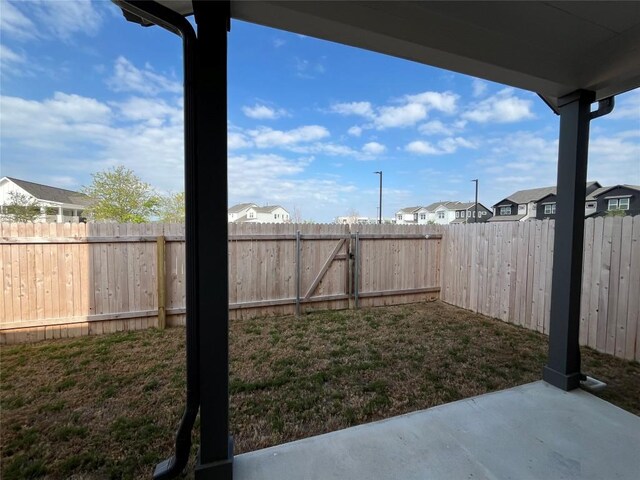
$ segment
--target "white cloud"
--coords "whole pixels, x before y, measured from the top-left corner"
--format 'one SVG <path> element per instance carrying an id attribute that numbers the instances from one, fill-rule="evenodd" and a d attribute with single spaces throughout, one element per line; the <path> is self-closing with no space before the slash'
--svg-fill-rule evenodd
<path id="1" fill-rule="evenodd" d="M 374 123 L 377 129 L 381 130 L 387 128 L 411 126 L 427 117 L 427 109 L 424 104 L 418 103 L 410 103 L 405 105 L 397 107 L 383 107 L 379 109 L 379 115 L 375 118 Z"/>
<path id="2" fill-rule="evenodd" d="M 280 204 L 288 208 L 291 214 L 293 205 L 303 205 L 303 214 L 306 219 L 322 217 L 326 217 L 326 210 L 329 205 L 333 206 L 348 203 L 347 197 L 357 193 L 357 189 L 353 184 L 341 182 L 339 177 L 335 176 L 329 179 L 315 178 L 309 174 L 300 179 L 300 174 L 305 174 L 309 165 L 313 162 L 313 157 L 305 157 L 292 159 L 277 155 L 257 155 L 230 156 L 229 161 L 229 192 L 230 204 L 251 201 L 261 204 Z M 259 172 L 259 175 L 247 175 L 247 172 Z"/>
<path id="3" fill-rule="evenodd" d="M 480 97 L 484 95 L 488 88 L 488 84 L 484 81 L 477 78 L 474 78 L 472 82 L 472 93 L 473 97 Z"/>
<path id="4" fill-rule="evenodd" d="M 510 134 L 503 137 L 489 139 L 488 142 L 491 146 L 491 153 L 494 158 L 510 161 L 524 161 L 540 163 L 556 162 L 558 153 L 558 143 L 557 139 L 548 139 L 536 132 L 522 131 Z"/>
<path id="5" fill-rule="evenodd" d="M 305 142 L 310 142 L 322 139 L 330 136 L 329 131 L 324 127 L 317 125 L 309 125 L 286 131 L 275 130 L 267 127 L 261 127 L 257 129 L 248 131 L 248 135 L 251 136 L 256 146 L 261 148 L 287 146 Z"/>
<path id="6" fill-rule="evenodd" d="M 386 148 L 385 146 L 377 142 L 370 142 L 365 144 L 362 148 L 363 153 L 371 155 L 377 155 L 381 154 L 385 152 Z"/>
<path id="7" fill-rule="evenodd" d="M 459 98 L 459 95 L 449 92 L 441 92 L 427 91 L 425 92 L 413 95 L 408 95 L 404 98 L 410 103 L 416 103 L 423 104 L 429 110 L 437 110 L 448 114 L 455 113 L 457 107 L 456 103 Z"/>
<path id="8" fill-rule="evenodd" d="M 499 92 L 494 96 L 486 99 L 474 105 L 468 110 L 462 114 L 462 118 L 468 120 L 480 123 L 494 122 L 499 123 L 512 123 L 535 117 L 531 111 L 532 105 L 532 101 L 519 98 L 514 95 L 513 89 L 507 88 Z"/>
<path id="9" fill-rule="evenodd" d="M 416 154 L 423 155 L 438 155 L 455 153 L 460 148 L 468 148 L 472 149 L 477 147 L 476 144 L 461 137 L 450 137 L 438 141 L 435 145 L 429 142 L 420 140 L 411 142 L 405 146 L 405 151 Z"/>
<path id="10" fill-rule="evenodd" d="M 441 151 L 428 142 L 424 141 L 414 141 L 405 146 L 405 150 L 411 153 L 423 155 L 437 155 L 441 153 Z"/>
<path id="11" fill-rule="evenodd" d="M 324 74 L 326 70 L 322 62 L 324 60 L 324 56 L 319 62 L 313 62 L 306 59 L 296 58 L 295 59 L 295 65 L 296 75 L 300 78 L 310 79 L 314 79 L 319 74 Z"/>
<path id="12" fill-rule="evenodd" d="M 439 92 L 427 91 L 417 94 L 404 96 L 394 104 L 379 107 L 375 107 L 368 101 L 338 103 L 331 106 L 329 111 L 343 115 L 356 115 L 372 121 L 366 125 L 353 127 L 349 130 L 349 134 L 359 136 L 364 128 L 374 128 L 380 130 L 413 126 L 426 118 L 430 110 L 437 110 L 450 115 L 455 112 L 457 108 L 458 95 L 451 92 Z"/>
<path id="13" fill-rule="evenodd" d="M 515 176 L 499 176 L 493 177 L 494 181 L 498 183 L 505 184 L 514 184 L 519 186 L 513 188 L 512 191 L 523 188 L 529 188 L 528 184 L 530 184 L 536 180 L 536 178 L 532 176 Z M 524 187 L 525 184 L 528 187 Z M 529 187 L 534 188 L 536 187 Z"/>
<path id="14" fill-rule="evenodd" d="M 166 122 L 162 125 L 143 119 L 122 124 L 119 120 L 127 117 L 135 117 L 134 110 L 127 110 L 127 106 L 118 104 L 112 107 L 92 98 L 58 92 L 51 98 L 40 101 L 30 100 L 14 97 L 0 96 L 0 121 L 3 137 L 3 154 L 11 152 L 10 160 L 2 162 L 13 171 L 38 172 L 44 164 L 56 164 L 61 171 L 70 172 L 81 177 L 121 163 L 134 170 L 146 181 L 163 190 L 182 190 L 182 170 L 184 154 L 182 122 Z M 173 118 L 168 109 L 164 118 Z"/>
<path id="15" fill-rule="evenodd" d="M 255 119 L 276 119 L 287 115 L 286 110 L 282 109 L 274 109 L 262 104 L 255 104 L 253 107 L 249 106 L 243 106 L 242 109 L 243 112 L 247 117 Z"/>
<path id="16" fill-rule="evenodd" d="M 233 132 L 229 131 L 228 134 L 228 140 L 227 138 L 228 145 L 228 149 L 232 150 L 250 147 L 253 144 L 248 140 L 247 140 L 246 136 L 239 132 Z"/>
<path id="17" fill-rule="evenodd" d="M 590 140 L 588 174 L 590 179 L 597 180 L 603 185 L 613 185 L 622 183 L 640 185 L 640 141 L 637 130 L 630 132 L 621 132 L 594 137 Z"/>
<path id="18" fill-rule="evenodd" d="M 453 134 L 456 129 L 455 127 L 446 125 L 442 122 L 438 120 L 433 120 L 419 126 L 418 129 L 419 132 L 424 135 L 438 135 L 449 136 Z"/>
<path id="19" fill-rule="evenodd" d="M 438 142 L 438 146 L 439 146 L 443 153 L 453 153 L 457 151 L 459 147 L 467 148 L 472 149 L 477 148 L 475 143 L 465 139 L 461 137 L 450 137 L 442 140 Z"/>
<path id="20" fill-rule="evenodd" d="M 2 13 L 0 16 L 0 30 L 3 34 L 19 40 L 23 40 L 32 39 L 37 37 L 37 30 L 33 22 L 26 16 L 12 3 L 7 0 L 0 0 L 0 10 Z"/>
<path id="21" fill-rule="evenodd" d="M 30 9 L 33 9 L 33 2 L 40 6 L 33 11 L 39 19 L 41 25 L 45 25 L 55 37 L 65 40 L 77 33 L 82 33 L 93 36 L 97 33 L 101 26 L 102 22 L 101 14 L 96 10 L 90 0 L 62 1 L 40 0 L 38 1 L 30 0 Z"/>
<path id="22" fill-rule="evenodd" d="M 17 40 L 30 40 L 38 38 L 46 39 L 55 38 L 60 40 L 67 41 L 74 35 L 79 33 L 92 36 L 98 32 L 102 24 L 103 19 L 101 14 L 90 0 L 61 1 L 43 0 L 31 0 L 27 2 L 10 2 L 6 0 L 1 1 L 0 29 L 3 33 Z"/>
<path id="23" fill-rule="evenodd" d="M 354 102 L 338 103 L 331 106 L 330 110 L 335 113 L 346 116 L 351 115 L 361 116 L 365 118 L 370 119 L 374 117 L 374 112 L 371 103 L 364 101 L 359 102 Z"/>
<path id="24" fill-rule="evenodd" d="M 345 145 L 330 143 L 325 143 L 317 142 L 306 145 L 295 145 L 288 148 L 289 150 L 297 153 L 312 154 L 320 154 L 332 156 L 345 156 L 358 158 L 361 153 Z"/>
<path id="25" fill-rule="evenodd" d="M 124 57 L 120 55 L 115 62 L 113 75 L 107 80 L 107 84 L 114 92 L 132 92 L 147 95 L 155 95 L 165 92 L 179 94 L 183 93 L 183 88 L 180 82 L 157 73 L 153 71 L 151 67 L 147 65 L 142 69 L 136 67 L 128 60 Z"/>
<path id="26" fill-rule="evenodd" d="M 275 48 L 278 48 L 286 44 L 286 41 L 280 38 L 277 38 L 273 40 L 273 44 Z"/>
<path id="27" fill-rule="evenodd" d="M 616 96 L 616 104 L 612 113 L 606 116 L 605 119 L 618 120 L 627 119 L 636 120 L 637 124 L 640 124 L 640 88 L 636 89 L 623 95 Z"/>
<path id="28" fill-rule="evenodd" d="M 164 124 L 182 124 L 184 119 L 182 99 L 178 100 L 174 106 L 163 100 L 155 98 L 149 98 L 133 97 L 123 102 L 114 102 L 113 106 L 117 108 L 120 115 L 124 120 L 138 122 L 145 122 L 152 126 L 160 126 Z"/>
<path id="29" fill-rule="evenodd" d="M 347 133 L 352 136 L 358 137 L 360 136 L 362 132 L 362 128 L 358 126 L 353 126 L 348 129 Z"/>
<path id="30" fill-rule="evenodd" d="M 26 62 L 26 56 L 18 53 L 12 50 L 8 47 L 0 43 L 0 74 L 4 75 L 21 74 L 22 68 Z"/>

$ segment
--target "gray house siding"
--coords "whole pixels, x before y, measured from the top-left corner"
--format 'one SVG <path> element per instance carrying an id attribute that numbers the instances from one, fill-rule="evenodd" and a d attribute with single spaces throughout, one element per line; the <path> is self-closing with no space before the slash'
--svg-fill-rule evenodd
<path id="1" fill-rule="evenodd" d="M 608 214 L 609 210 L 609 200 L 624 198 L 629 198 L 629 209 L 624 211 L 626 215 L 636 215 L 640 214 L 640 191 L 624 187 L 616 187 L 599 195 L 596 200 L 597 204 L 596 213 L 591 216 L 603 216 Z"/>
<path id="2" fill-rule="evenodd" d="M 557 210 L 555 210 L 556 206 L 556 200 L 557 196 L 555 194 L 551 194 L 541 199 L 537 202 L 536 211 L 536 219 L 540 220 L 547 219 L 555 219 Z M 551 208 L 551 212 L 545 214 L 545 210 L 548 212 Z M 551 206 L 548 208 L 545 206 L 547 205 Z"/>
<path id="3" fill-rule="evenodd" d="M 508 199 L 505 199 L 502 201 L 494 205 L 495 211 L 494 217 L 507 216 L 512 216 L 518 214 L 518 204 Z M 501 214 L 501 206 L 511 206 L 511 212 L 509 213 Z"/>

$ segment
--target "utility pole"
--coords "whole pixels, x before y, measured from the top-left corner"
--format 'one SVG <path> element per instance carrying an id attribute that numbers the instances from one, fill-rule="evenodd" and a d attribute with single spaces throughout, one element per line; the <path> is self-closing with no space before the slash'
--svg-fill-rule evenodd
<path id="1" fill-rule="evenodd" d="M 381 171 L 377 171 L 372 173 L 377 174 L 378 174 L 380 178 L 379 181 L 379 216 L 378 223 L 382 225 L 382 192 L 383 172 Z"/>
<path id="2" fill-rule="evenodd" d="M 478 221 L 478 179 L 475 179 L 470 181 L 475 182 L 475 197 L 474 214 L 475 218 L 474 223 L 477 223 Z"/>

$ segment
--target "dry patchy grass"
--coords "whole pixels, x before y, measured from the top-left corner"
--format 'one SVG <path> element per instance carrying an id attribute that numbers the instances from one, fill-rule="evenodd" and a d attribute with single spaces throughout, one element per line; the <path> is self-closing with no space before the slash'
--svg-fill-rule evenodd
<path id="1" fill-rule="evenodd" d="M 235 439 L 236 453 L 240 453 L 538 380 L 546 359 L 547 337 L 438 302 L 429 303 L 351 311 L 318 312 L 297 318 L 286 317 L 231 321 L 230 335 L 231 361 L 231 429 Z M 1 384 L 2 478 L 147 478 L 155 463 L 171 455 L 174 433 L 184 406 L 184 329 L 150 330 L 2 348 Z M 583 370 L 610 384 L 600 396 L 634 413 L 640 415 L 640 365 L 583 349 Z"/>

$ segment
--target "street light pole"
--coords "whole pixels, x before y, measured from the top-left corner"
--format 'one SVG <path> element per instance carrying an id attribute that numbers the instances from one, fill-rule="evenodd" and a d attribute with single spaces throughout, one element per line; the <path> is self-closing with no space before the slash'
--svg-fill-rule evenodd
<path id="1" fill-rule="evenodd" d="M 475 218 L 473 223 L 477 223 L 478 221 L 478 179 L 475 179 L 470 181 L 475 182 L 475 197 L 474 214 Z"/>
<path id="2" fill-rule="evenodd" d="M 383 172 L 381 171 L 377 171 L 372 173 L 377 174 L 380 176 L 379 190 L 379 216 L 378 223 L 382 225 L 382 182 Z"/>

